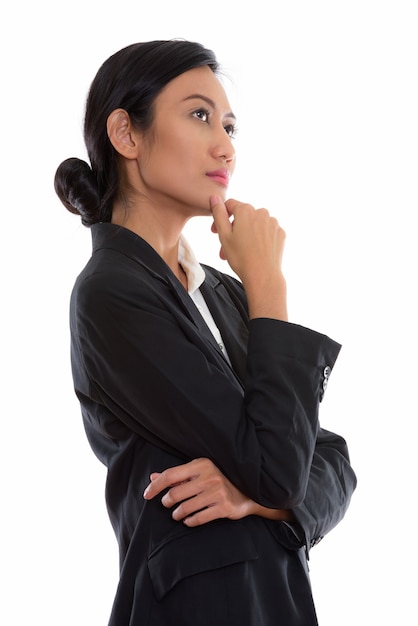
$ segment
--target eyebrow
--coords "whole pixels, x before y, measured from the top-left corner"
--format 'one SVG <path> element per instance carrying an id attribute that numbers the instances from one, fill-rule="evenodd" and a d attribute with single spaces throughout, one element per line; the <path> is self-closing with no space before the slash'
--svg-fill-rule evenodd
<path id="1" fill-rule="evenodd" d="M 200 99 L 204 101 L 210 106 L 214 109 L 216 109 L 217 108 L 215 102 L 210 98 L 202 94 L 196 93 L 197 94 L 192 94 L 183 99 L 186 101 L 194 99 Z M 225 117 L 231 118 L 236 121 L 236 117 L 232 111 L 228 111 L 230 112 L 226 113 Z"/>

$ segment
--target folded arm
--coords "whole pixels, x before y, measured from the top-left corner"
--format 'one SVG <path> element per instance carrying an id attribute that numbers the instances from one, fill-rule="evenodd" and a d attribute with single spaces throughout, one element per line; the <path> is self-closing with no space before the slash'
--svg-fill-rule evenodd
<path id="1" fill-rule="evenodd" d="M 161 501 L 163 506 L 172 510 L 172 517 L 177 521 L 182 521 L 188 526 L 198 526 L 220 518 L 225 518 L 237 520 L 250 515 L 257 515 L 271 520 L 291 521 L 295 519 L 291 510 L 267 508 L 257 503 L 236 488 L 209 459 L 201 458 L 179 466 L 168 468 L 164 472 L 151 474 L 150 483 L 144 493 L 144 499 L 150 500 L 162 494 Z"/>
<path id="2" fill-rule="evenodd" d="M 321 428 L 319 434 L 309 477 L 306 495 L 302 504 L 294 509 L 278 509 L 262 506 L 244 494 L 228 480 L 210 459 L 201 458 L 179 466 L 168 468 L 160 473 L 155 473 L 150 476 L 150 482 L 144 493 L 144 499 L 149 500 L 159 496 L 163 506 L 172 510 L 172 517 L 177 521 L 181 521 L 188 526 L 198 526 L 220 518 L 240 519 L 249 515 L 256 515 L 270 520 L 290 522 L 294 528 L 297 524 L 301 545 L 305 545 L 308 550 L 322 539 L 343 517 L 349 505 L 352 494 L 356 486 L 356 477 L 351 467 L 346 442 L 339 436 Z"/>

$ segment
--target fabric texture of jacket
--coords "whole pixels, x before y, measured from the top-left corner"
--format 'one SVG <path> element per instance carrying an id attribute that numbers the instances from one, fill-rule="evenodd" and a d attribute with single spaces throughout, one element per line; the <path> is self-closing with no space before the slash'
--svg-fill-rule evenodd
<path id="1" fill-rule="evenodd" d="M 343 518 L 357 483 L 344 438 L 319 427 L 318 408 L 341 346 L 324 335 L 295 324 L 264 318 L 249 320 L 244 290 L 239 280 L 204 265 L 206 277 L 200 289 L 220 331 L 230 359 L 230 366 L 189 295 L 156 251 L 133 232 L 107 222 L 92 226 L 93 255 L 75 282 L 70 307 L 72 371 L 76 393 L 79 399 L 86 433 L 93 451 L 107 468 L 106 502 L 120 552 L 120 578 L 109 626 L 216 626 L 313 626 L 317 623 L 306 563 L 307 551 Z M 221 519 L 193 529 L 173 520 L 158 498 L 146 502 L 142 495 L 152 473 L 201 457 L 209 457 L 237 488 L 264 507 L 292 509 L 299 524 L 291 524 L 250 516 L 238 521 Z"/>

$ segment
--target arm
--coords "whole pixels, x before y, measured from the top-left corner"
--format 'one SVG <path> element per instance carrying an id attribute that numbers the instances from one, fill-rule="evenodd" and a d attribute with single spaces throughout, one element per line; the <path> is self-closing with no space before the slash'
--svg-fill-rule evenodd
<path id="1" fill-rule="evenodd" d="M 352 494 L 356 486 L 356 477 L 350 465 L 346 442 L 339 436 L 326 430 L 320 429 L 304 502 L 293 510 L 274 509 L 261 506 L 243 494 L 207 459 L 198 459 L 186 464 L 168 469 L 161 473 L 152 474 L 150 483 L 144 493 L 144 498 L 149 500 L 166 491 L 161 500 L 164 507 L 172 509 L 173 519 L 184 522 L 187 526 L 197 526 L 219 518 L 240 519 L 249 515 L 256 515 L 270 520 L 291 522 L 294 529 L 296 523 L 299 528 L 300 545 L 305 545 L 307 551 L 322 539 L 343 517 L 349 505 Z M 292 533 L 290 544 L 294 544 L 295 533 L 288 528 L 282 528 Z"/>

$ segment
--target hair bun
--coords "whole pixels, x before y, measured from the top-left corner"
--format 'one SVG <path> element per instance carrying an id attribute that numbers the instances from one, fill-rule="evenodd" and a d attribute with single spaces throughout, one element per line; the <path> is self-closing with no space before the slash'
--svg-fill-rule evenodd
<path id="1" fill-rule="evenodd" d="M 100 198 L 98 193 L 96 179 L 93 172 L 88 164 L 83 160 L 76 158 L 69 158 L 62 162 L 57 169 L 54 180 L 54 184 L 55 190 L 59 198 L 68 211 L 81 216 L 82 222 L 85 226 L 90 226 L 98 220 L 95 215 L 100 204 Z"/>

